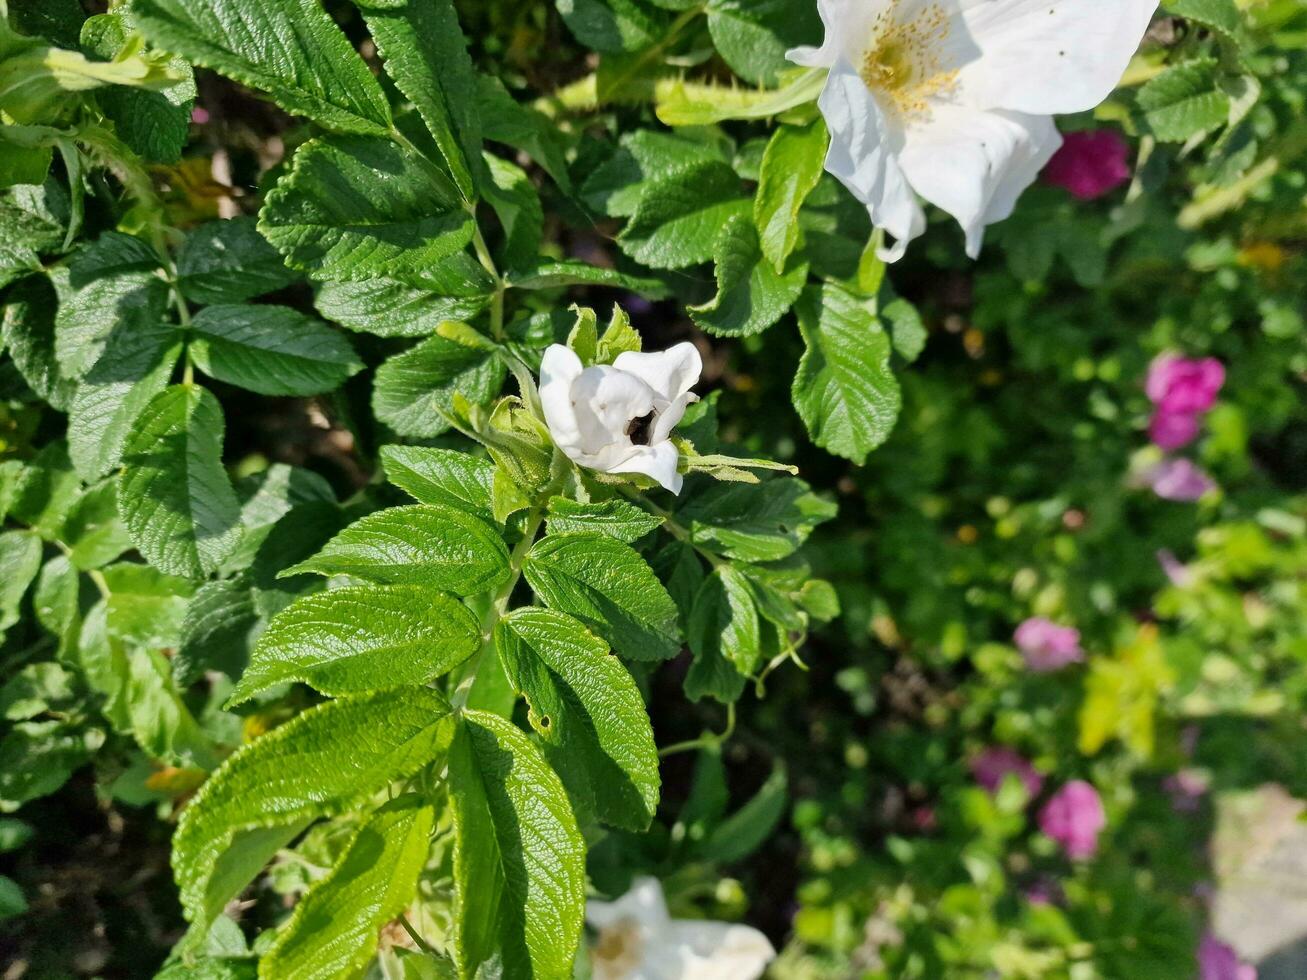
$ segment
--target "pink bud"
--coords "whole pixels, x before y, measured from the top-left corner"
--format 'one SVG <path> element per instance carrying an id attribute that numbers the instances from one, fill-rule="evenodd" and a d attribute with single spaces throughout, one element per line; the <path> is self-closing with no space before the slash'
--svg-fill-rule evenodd
<path id="1" fill-rule="evenodd" d="M 1198 949 L 1198 958 L 1200 970 L 1200 980 L 1257 980 L 1257 971 L 1255 967 L 1241 962 L 1234 949 L 1208 932 L 1203 936 Z"/>
<path id="2" fill-rule="evenodd" d="M 208 123 L 211 117 L 208 110 L 199 106 L 193 108 L 191 115 L 191 121 L 197 125 L 204 125 Z"/>
<path id="3" fill-rule="evenodd" d="M 1078 199 L 1091 200 L 1104 196 L 1128 181 L 1131 175 L 1129 143 L 1114 129 L 1065 133 L 1062 146 L 1048 163 L 1043 173 L 1045 182 L 1065 189 Z"/>
<path id="4" fill-rule="evenodd" d="M 1065 785 L 1048 802 L 1039 813 L 1040 830 L 1060 844 L 1068 857 L 1074 860 L 1090 859 L 1097 850 L 1099 834 L 1106 824 L 1105 813 L 1098 793 L 1092 785 L 1082 780 L 1076 780 Z"/>
<path id="5" fill-rule="evenodd" d="M 1163 413 L 1198 414 L 1208 411 L 1213 405 L 1225 381 L 1225 369 L 1221 362 L 1213 358 L 1195 359 L 1168 354 L 1157 357 L 1150 367 L 1146 383 L 1146 391 L 1149 398 Z"/>
<path id="6" fill-rule="evenodd" d="M 987 748 L 971 760 L 970 767 L 973 777 L 979 785 L 991 794 L 996 793 L 1008 774 L 1014 774 L 1019 777 L 1029 797 L 1033 798 L 1039 794 L 1043 785 L 1043 778 L 1026 758 L 1008 747 L 996 746 Z"/>
<path id="7" fill-rule="evenodd" d="M 1184 502 L 1195 502 L 1217 486 L 1208 474 L 1190 460 L 1182 458 L 1164 460 L 1149 472 L 1148 478 L 1154 492 L 1161 498 L 1169 501 Z"/>
<path id="8" fill-rule="evenodd" d="M 1025 658 L 1028 668 L 1036 672 L 1048 672 L 1057 670 L 1069 664 L 1083 660 L 1083 652 L 1080 646 L 1080 635 L 1077 629 L 1057 625 L 1046 619 L 1037 617 L 1028 619 L 1017 628 L 1014 635 L 1015 642 Z"/>
<path id="9" fill-rule="evenodd" d="M 1187 445 L 1197 437 L 1200 427 L 1198 415 L 1193 413 L 1175 412 L 1159 409 L 1153 416 L 1149 426 L 1149 435 L 1154 444 L 1167 451 L 1177 450 Z"/>

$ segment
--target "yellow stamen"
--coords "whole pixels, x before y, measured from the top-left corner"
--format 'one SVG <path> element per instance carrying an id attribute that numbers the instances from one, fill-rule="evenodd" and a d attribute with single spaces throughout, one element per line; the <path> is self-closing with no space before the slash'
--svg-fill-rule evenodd
<path id="1" fill-rule="evenodd" d="M 905 117 L 928 113 L 930 99 L 949 94 L 956 84 L 957 70 L 945 70 L 941 49 L 950 29 L 949 17 L 940 3 L 931 3 L 909 21 L 898 20 L 899 0 L 891 0 L 890 7 L 876 16 L 864 56 L 860 74 L 865 84 L 881 98 L 881 105 Z"/>

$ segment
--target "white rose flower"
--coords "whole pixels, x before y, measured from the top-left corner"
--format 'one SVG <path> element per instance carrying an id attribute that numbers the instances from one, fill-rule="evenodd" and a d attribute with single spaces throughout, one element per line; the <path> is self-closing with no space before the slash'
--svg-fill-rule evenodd
<path id="1" fill-rule="evenodd" d="M 767 938 L 759 931 L 748 926 L 703 920 L 671 920 L 661 886 L 655 878 L 637 878 L 629 892 L 612 903 L 591 900 L 587 905 L 587 920 L 598 933 L 589 953 L 595 980 L 757 980 L 777 953 Z"/>
<path id="2" fill-rule="evenodd" d="M 674 494 L 680 492 L 684 480 L 678 471 L 679 452 L 669 437 L 691 403 L 699 400 L 690 390 L 699 380 L 703 364 L 695 346 L 683 342 L 661 353 L 622 352 L 612 364 L 584 368 L 578 356 L 566 346 L 552 345 L 544 354 L 540 378 L 540 396 L 546 422 L 555 443 L 571 460 L 584 467 L 607 473 L 648 475 Z"/>
<path id="3" fill-rule="evenodd" d="M 819 105 L 833 137 L 825 167 L 869 208 L 873 224 L 894 236 L 894 246 L 882 250 L 881 258 L 894 262 L 926 227 L 917 194 L 954 216 L 964 228 L 968 255 L 978 256 L 986 226 L 1005 219 L 1062 142 L 1051 115 L 1086 111 L 1100 104 L 1116 86 L 1149 25 L 1158 0 L 817 0 L 826 33 L 822 48 L 795 48 L 787 56 L 798 65 L 831 69 Z"/>

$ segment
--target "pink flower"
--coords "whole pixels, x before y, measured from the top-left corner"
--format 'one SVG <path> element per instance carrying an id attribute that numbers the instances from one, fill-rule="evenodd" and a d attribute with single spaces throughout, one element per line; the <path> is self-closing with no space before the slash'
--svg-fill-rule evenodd
<path id="1" fill-rule="evenodd" d="M 1169 776 L 1163 782 L 1163 789 L 1170 795 L 1175 811 L 1181 813 L 1193 813 L 1198 811 L 1202 799 L 1208 791 L 1208 779 L 1201 773 L 1191 769 L 1183 769 Z"/>
<path id="2" fill-rule="evenodd" d="M 1208 492 L 1217 486 L 1208 474 L 1190 460 L 1182 458 L 1164 460 L 1149 472 L 1148 479 L 1154 492 L 1161 498 L 1168 501 L 1185 502 L 1197 501 Z"/>
<path id="3" fill-rule="evenodd" d="M 1025 620 L 1015 631 L 1014 640 L 1024 656 L 1029 669 L 1036 672 L 1048 672 L 1057 670 L 1069 664 L 1083 660 L 1083 654 L 1080 644 L 1080 634 L 1075 628 L 1059 626 L 1046 619 L 1037 617 Z"/>
<path id="4" fill-rule="evenodd" d="M 970 767 L 971 773 L 978 784 L 991 794 L 996 793 L 1007 775 L 1014 774 L 1019 777 L 1029 797 L 1033 798 L 1039 794 L 1043 785 L 1043 778 L 1026 758 L 1008 747 L 994 746 L 985 749 L 971 760 Z"/>
<path id="5" fill-rule="evenodd" d="M 192 109 L 191 120 L 195 125 L 204 125 L 208 123 L 211 117 L 208 110 L 199 106 L 197 106 Z"/>
<path id="6" fill-rule="evenodd" d="M 1078 199 L 1091 200 L 1104 196 L 1128 181 L 1131 175 L 1129 143 L 1116 131 L 1105 129 L 1064 134 L 1064 144 L 1051 159 L 1043 172 L 1045 182 L 1065 189 Z"/>
<path id="7" fill-rule="evenodd" d="M 1193 441 L 1199 434 L 1199 417 L 1196 413 L 1176 412 L 1159 409 L 1152 417 L 1149 427 L 1149 435 L 1153 443 L 1167 451 L 1179 449 Z"/>
<path id="8" fill-rule="evenodd" d="M 1155 359 L 1150 367 L 1146 383 L 1146 391 L 1149 398 L 1161 412 L 1175 414 L 1198 414 L 1208 411 L 1213 405 L 1225 381 L 1225 369 L 1221 362 L 1213 358 L 1192 359 L 1166 353 Z"/>
<path id="9" fill-rule="evenodd" d="M 1060 844 L 1067 856 L 1073 860 L 1089 859 L 1097 850 L 1099 834 L 1106 824 L 1105 814 L 1099 794 L 1090 783 L 1077 779 L 1065 785 L 1048 802 L 1039 813 L 1040 830 Z"/>
<path id="10" fill-rule="evenodd" d="M 1198 958 L 1200 970 L 1200 980 L 1257 980 L 1257 970 L 1254 966 L 1242 963 L 1234 949 L 1208 932 L 1203 936 L 1198 949 Z"/>
<path id="11" fill-rule="evenodd" d="M 1184 564 L 1168 549 L 1161 549 L 1155 554 L 1158 562 L 1171 584 L 1179 588 L 1187 587 L 1193 580 L 1193 575 L 1189 568 Z"/>

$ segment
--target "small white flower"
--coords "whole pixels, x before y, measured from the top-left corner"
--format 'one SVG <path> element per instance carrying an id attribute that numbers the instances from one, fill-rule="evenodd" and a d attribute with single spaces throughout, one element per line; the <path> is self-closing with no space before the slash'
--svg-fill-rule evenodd
<path id="1" fill-rule="evenodd" d="M 826 33 L 823 47 L 790 50 L 788 58 L 800 65 L 831 69 L 819 105 L 833 137 L 826 166 L 869 209 L 874 225 L 894 235 L 894 246 L 882 250 L 882 259 L 895 262 L 926 228 L 917 194 L 954 216 L 965 229 L 968 255 L 978 256 L 986 226 L 1005 219 L 1062 142 L 1051 115 L 1091 110 L 1111 94 L 1136 50 L 1156 8 L 1158 0 L 817 0 Z"/>
<path id="2" fill-rule="evenodd" d="M 703 364 L 695 346 L 683 342 L 661 353 L 622 352 L 612 364 L 584 368 L 578 356 L 569 348 L 554 344 L 544 354 L 540 378 L 540 395 L 546 422 L 556 445 L 573 461 L 584 467 L 608 473 L 648 475 L 674 494 L 680 492 L 684 480 L 678 471 L 679 452 L 669 437 L 691 403 L 699 400 L 690 390 L 699 380 Z"/>
<path id="3" fill-rule="evenodd" d="M 711 921 L 670 919 L 660 882 L 647 876 L 636 880 L 628 893 L 612 903 L 591 900 L 587 905 L 587 921 L 599 933 L 589 952 L 595 980 L 757 980 L 777 953 L 767 938 L 757 930 L 747 926 Z"/>

